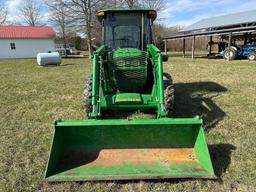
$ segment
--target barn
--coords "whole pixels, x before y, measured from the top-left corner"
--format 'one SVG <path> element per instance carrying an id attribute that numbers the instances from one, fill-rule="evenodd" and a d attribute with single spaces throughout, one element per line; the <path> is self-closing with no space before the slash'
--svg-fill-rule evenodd
<path id="1" fill-rule="evenodd" d="M 196 39 L 202 37 L 209 37 L 208 48 L 209 53 L 207 55 L 209 59 L 216 58 L 216 56 L 222 56 L 229 61 L 238 57 L 248 57 L 251 53 L 255 55 L 256 47 L 256 10 L 248 11 L 230 14 L 226 15 L 203 19 L 180 31 L 179 30 L 179 34 L 166 37 L 163 39 L 165 43 L 165 53 L 167 54 L 169 40 L 180 40 L 183 48 L 183 57 L 187 56 L 186 55 L 186 45 L 187 39 L 191 39 L 192 44 L 191 49 L 192 47 L 191 54 L 193 60 L 195 57 L 195 53 Z M 218 48 L 217 53 L 213 53 L 212 48 L 216 44 Z M 215 39 L 212 38 L 215 37 Z"/>
<path id="2" fill-rule="evenodd" d="M 55 50 L 55 45 L 54 41 L 56 33 L 51 27 L 43 26 L 0 26 L 0 59 L 26 58 L 35 58 L 38 52 L 47 52 Z"/>

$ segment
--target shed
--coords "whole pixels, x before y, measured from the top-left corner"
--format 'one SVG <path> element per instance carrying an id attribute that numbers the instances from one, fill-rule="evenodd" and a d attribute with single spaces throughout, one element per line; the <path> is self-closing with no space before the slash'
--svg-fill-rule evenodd
<path id="1" fill-rule="evenodd" d="M 38 52 L 44 52 L 55 51 L 55 45 L 54 41 L 56 34 L 52 27 L 42 26 L 0 26 L 0 59 L 4 59 L 25 58 L 36 58 Z"/>
<path id="2" fill-rule="evenodd" d="M 179 39 L 183 40 L 183 55 L 185 58 L 185 43 L 187 38 L 192 38 L 192 59 L 194 59 L 194 52 L 196 40 L 196 37 L 209 36 L 209 44 L 210 42 L 209 54 L 211 54 L 211 44 L 213 36 L 226 36 L 228 40 L 228 44 L 229 50 L 232 43 L 238 38 L 244 40 L 244 44 L 251 43 L 256 43 L 256 10 L 247 11 L 219 16 L 203 19 L 179 31 L 179 34 L 171 36 L 168 36 L 163 39 L 165 43 L 165 51 L 167 54 L 167 40 L 174 40 Z"/>

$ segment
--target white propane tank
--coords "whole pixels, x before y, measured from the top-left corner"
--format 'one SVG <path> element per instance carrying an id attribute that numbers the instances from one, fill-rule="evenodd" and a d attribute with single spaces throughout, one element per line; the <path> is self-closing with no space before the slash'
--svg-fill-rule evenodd
<path id="1" fill-rule="evenodd" d="M 59 53 L 57 52 L 53 52 L 49 53 L 38 53 L 37 56 L 37 61 L 38 65 L 42 66 L 51 65 L 60 65 L 61 63 L 61 57 Z"/>

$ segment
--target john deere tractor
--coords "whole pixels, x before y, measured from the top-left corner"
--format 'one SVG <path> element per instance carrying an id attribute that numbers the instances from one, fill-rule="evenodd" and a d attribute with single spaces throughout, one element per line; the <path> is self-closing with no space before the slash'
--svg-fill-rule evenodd
<path id="1" fill-rule="evenodd" d="M 160 51 L 154 44 L 152 38 L 152 26 L 157 14 L 155 10 L 147 9 L 143 10 L 102 10 L 98 12 L 98 18 L 102 25 L 102 45 L 94 52 L 92 62 L 92 74 L 86 78 L 84 91 L 85 109 L 90 119 L 75 121 L 56 121 L 55 126 L 55 132 L 45 178 L 49 181 L 109 180 L 139 179 L 170 178 L 215 178 L 205 138 L 201 119 L 178 119 L 172 118 L 174 99 L 174 91 L 171 76 L 163 71 L 163 62 L 165 58 Z M 149 109 L 156 112 L 156 119 L 131 120 L 127 119 L 102 119 L 103 115 L 113 111 L 122 112 L 120 111 Z"/>
<path id="2" fill-rule="evenodd" d="M 173 87 L 170 75 L 166 74 L 164 78 L 169 79 L 163 82 L 163 76 L 162 55 L 158 48 L 153 45 L 151 25 L 156 16 L 156 12 L 152 10 L 130 11 L 105 10 L 98 13 L 98 17 L 103 26 L 103 44 L 99 49 L 95 51 L 93 59 L 93 74 L 86 78 L 84 95 L 85 99 L 85 109 L 91 119 L 101 117 L 104 111 L 113 110 L 144 109 L 152 109 L 156 111 L 158 117 L 165 117 L 173 111 L 174 95 Z"/>

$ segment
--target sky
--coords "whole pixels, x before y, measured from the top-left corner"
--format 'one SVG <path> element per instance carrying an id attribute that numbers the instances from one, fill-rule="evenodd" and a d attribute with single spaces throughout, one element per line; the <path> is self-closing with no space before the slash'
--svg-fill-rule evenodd
<path id="1" fill-rule="evenodd" d="M 167 8 L 159 14 L 159 21 L 164 24 L 168 26 L 173 26 L 177 25 L 182 26 L 188 26 L 194 23 L 199 20 L 210 17 L 222 15 L 239 12 L 256 9 L 256 0 L 248 0 L 244 1 L 238 0 L 167 0 Z M 0 3 L 4 3 L 7 5 L 10 17 L 18 19 L 17 12 L 17 7 L 21 4 L 23 0 L 0 0 Z M 47 11 L 44 11 L 43 15 L 47 15 Z M 47 16 L 43 19 L 47 22 Z M 39 0 L 37 1 L 43 1 Z"/>
<path id="2" fill-rule="evenodd" d="M 240 0 L 167 0 L 167 9 L 160 13 L 159 16 L 164 24 L 170 26 L 177 25 L 184 26 L 188 26 L 202 19 L 217 16 L 245 11 L 250 10 L 256 9 L 256 0 L 248 0 L 244 1 Z"/>

